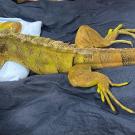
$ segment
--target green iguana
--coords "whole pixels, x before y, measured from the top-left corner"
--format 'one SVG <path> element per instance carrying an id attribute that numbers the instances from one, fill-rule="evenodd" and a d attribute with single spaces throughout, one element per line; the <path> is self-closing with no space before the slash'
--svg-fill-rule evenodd
<path id="1" fill-rule="evenodd" d="M 114 106 L 111 102 L 111 99 L 124 110 L 130 113 L 135 113 L 134 111 L 128 108 L 118 101 L 114 96 L 109 89 L 109 86 L 123 86 L 129 84 L 126 82 L 119 84 L 114 83 L 105 75 L 101 73 L 91 70 L 94 69 L 98 69 L 106 67 L 111 67 L 131 65 L 135 64 L 135 48 L 114 49 L 112 48 L 106 49 L 101 49 L 101 48 L 109 46 L 114 43 L 126 43 L 132 45 L 132 41 L 122 40 L 115 40 L 119 34 L 126 34 L 135 37 L 135 29 L 123 29 L 122 23 L 114 29 L 109 29 L 107 36 L 104 38 L 98 33 L 93 29 L 85 25 L 81 26 L 77 32 L 75 40 L 75 44 L 70 45 L 61 41 L 56 41 L 49 38 L 40 37 L 36 36 L 30 36 L 21 34 L 6 30 L 0 32 L 0 61 L 1 67 L 6 61 L 11 60 L 19 63 L 24 65 L 31 70 L 36 73 L 41 74 L 64 73 L 68 73 L 68 78 L 71 85 L 75 87 L 88 87 L 97 86 L 97 91 L 101 96 L 102 102 L 107 102 L 114 113 L 116 110 Z"/>

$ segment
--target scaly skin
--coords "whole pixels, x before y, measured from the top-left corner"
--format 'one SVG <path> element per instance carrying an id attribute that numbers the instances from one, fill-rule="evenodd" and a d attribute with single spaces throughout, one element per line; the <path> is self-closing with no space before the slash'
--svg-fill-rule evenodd
<path id="1" fill-rule="evenodd" d="M 47 38 L 32 36 L 9 32 L 8 30 L 8 33 L 6 31 L 0 33 L 0 51 L 2 56 L 6 55 L 5 56 L 5 61 L 10 60 L 12 60 L 22 64 L 26 66 L 31 70 L 36 73 L 40 74 L 53 73 L 64 72 L 68 72 L 70 68 L 74 65 L 79 64 L 89 64 L 92 68 L 93 69 L 97 69 L 107 67 L 115 67 L 120 66 L 131 65 L 135 64 L 135 48 L 123 49 L 116 49 L 112 48 L 106 49 L 94 48 L 90 48 L 84 49 L 86 48 L 79 49 L 81 48 L 76 48 L 60 41 L 57 41 Z"/>
<path id="2" fill-rule="evenodd" d="M 20 22 L 0 22 L 0 29 L 1 31 L 7 29 L 9 29 L 14 32 L 20 32 L 22 28 L 22 26 Z"/>
<path id="3" fill-rule="evenodd" d="M 34 72 L 39 74 L 43 74 L 60 73 L 67 72 L 70 84 L 75 87 L 91 87 L 97 85 L 97 91 L 101 96 L 102 103 L 103 102 L 107 101 L 112 111 L 117 111 L 113 105 L 110 100 L 110 98 L 124 110 L 130 113 L 134 113 L 134 111 L 126 107 L 119 102 L 113 95 L 109 89 L 109 86 L 123 86 L 128 84 L 127 82 L 119 84 L 112 83 L 108 77 L 101 73 L 91 71 L 91 69 L 97 69 L 107 67 L 111 67 L 131 65 L 135 64 L 135 48 L 129 49 L 118 49 L 108 48 L 110 49 L 92 48 L 95 47 L 105 47 L 118 42 L 126 43 L 132 45 L 131 41 L 121 40 L 115 40 L 119 34 L 125 34 L 130 35 L 134 37 L 134 29 L 121 29 L 122 25 L 119 25 L 115 30 L 110 29 L 106 37 L 102 38 L 97 32 L 87 26 L 82 26 L 78 31 L 75 41 L 75 45 L 70 45 L 61 41 L 56 41 L 49 38 L 38 37 L 34 36 L 30 36 L 17 33 L 7 30 L 0 32 L 0 62 L 2 66 L 4 62 L 10 60 L 15 61 L 26 66 L 28 68 Z M 88 35 L 85 36 L 86 32 Z M 92 34 L 92 37 L 89 36 Z"/>

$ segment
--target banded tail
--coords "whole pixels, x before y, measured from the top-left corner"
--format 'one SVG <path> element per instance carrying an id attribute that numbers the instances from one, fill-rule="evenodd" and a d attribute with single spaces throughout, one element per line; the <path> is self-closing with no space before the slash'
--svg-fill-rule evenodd
<path id="1" fill-rule="evenodd" d="M 135 65 L 135 48 L 124 48 L 118 49 L 110 48 L 106 49 L 94 48 L 90 48 L 92 49 L 88 49 L 85 51 L 87 52 L 83 51 L 84 53 L 80 53 L 82 52 L 81 49 L 74 60 L 75 64 L 80 63 L 85 63 L 90 64 L 93 69 L 95 69 L 107 67 L 115 67 L 120 66 Z"/>

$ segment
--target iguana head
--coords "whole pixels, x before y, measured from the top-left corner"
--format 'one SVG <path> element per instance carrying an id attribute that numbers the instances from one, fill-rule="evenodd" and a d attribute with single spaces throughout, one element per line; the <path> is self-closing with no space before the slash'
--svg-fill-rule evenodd
<path id="1" fill-rule="evenodd" d="M 14 32 L 20 32 L 22 28 L 22 26 L 20 22 L 0 22 L 0 31 L 4 30 L 9 29 Z"/>
<path id="2" fill-rule="evenodd" d="M 0 22 L 0 30 L 1 34 L 4 33 L 2 34 L 7 34 L 8 36 L 8 33 L 12 32 L 17 33 L 21 32 L 22 26 L 20 22 Z M 6 45 L 3 41 L 3 40 L 0 39 L 0 66 L 2 66 L 6 60 L 7 58 L 7 54 L 6 56 L 7 49 Z"/>

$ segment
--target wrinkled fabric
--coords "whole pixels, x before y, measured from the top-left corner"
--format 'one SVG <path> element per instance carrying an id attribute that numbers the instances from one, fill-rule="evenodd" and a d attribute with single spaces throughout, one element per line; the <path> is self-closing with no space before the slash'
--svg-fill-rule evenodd
<path id="1" fill-rule="evenodd" d="M 74 88 L 69 83 L 66 74 L 54 74 L 50 75 L 32 75 L 23 80 L 15 82 L 8 82 L 0 83 L 0 135 L 72 135 L 135 135 L 135 115 L 129 114 L 117 107 L 118 113 L 113 114 L 107 104 L 102 103 L 99 96 L 96 91 L 96 87 L 88 88 Z M 43 21 L 42 36 L 49 37 L 67 42 L 74 42 L 75 33 L 80 25 L 87 24 L 97 30 L 104 36 L 110 27 L 114 28 L 120 23 L 129 28 L 135 28 L 135 7 L 134 9 L 135 1 L 133 0 L 128 1 L 126 0 L 79 0 L 59 2 L 49 2 L 45 0 L 40 0 L 40 2 L 35 2 L 20 4 L 18 5 L 10 0 L 0 0 L 0 16 L 7 17 L 18 17 L 30 21 L 34 21 L 39 20 Z M 114 95 L 125 105 L 135 110 L 135 66 L 126 66 L 128 67 L 109 68 L 103 69 L 98 71 L 109 76 L 113 82 L 117 82 L 118 83 L 128 81 L 131 83 L 126 86 L 118 88 L 114 87 L 110 88 Z M 128 39 L 134 42 L 135 40 L 127 36 L 120 36 L 119 39 Z M 129 47 L 129 46 L 122 44 L 116 44 L 111 47 Z"/>

